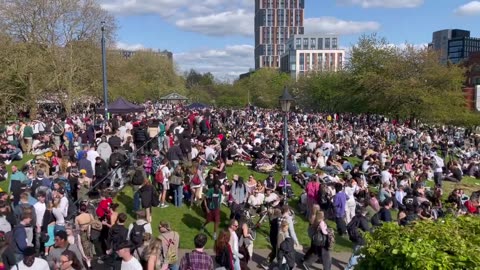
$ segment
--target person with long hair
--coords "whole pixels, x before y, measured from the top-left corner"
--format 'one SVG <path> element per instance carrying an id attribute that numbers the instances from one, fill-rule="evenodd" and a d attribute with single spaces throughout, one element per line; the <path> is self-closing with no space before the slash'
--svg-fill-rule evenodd
<path id="1" fill-rule="evenodd" d="M 313 238 L 313 234 L 320 233 L 323 235 L 324 243 L 317 245 L 312 239 L 311 245 L 309 249 L 306 253 L 304 257 L 303 262 L 304 269 L 308 270 L 312 263 L 315 258 L 314 254 L 315 255 L 322 259 L 323 269 L 327 270 L 331 270 L 331 257 L 330 252 L 328 248 L 326 248 L 326 240 L 328 236 L 327 225 L 325 221 L 324 211 L 317 211 L 315 219 L 312 225 L 311 233 L 310 237 Z"/>
<path id="2" fill-rule="evenodd" d="M 94 219 L 92 215 L 88 211 L 87 205 L 83 203 L 80 207 L 80 213 L 75 219 L 75 224 L 79 230 L 77 237 L 77 241 L 79 248 L 80 252 L 88 267 L 91 267 L 91 261 L 93 257 L 93 248 L 92 243 L 90 240 L 91 227 L 91 223 Z"/>
<path id="3" fill-rule="evenodd" d="M 247 196 L 247 191 L 246 186 L 244 182 L 243 177 L 239 177 L 238 175 L 234 175 L 233 177 L 233 181 L 234 181 L 231 187 L 230 193 L 231 205 L 231 213 L 230 217 L 231 219 L 235 217 L 236 212 L 237 212 L 242 209 L 248 197 Z"/>
<path id="4" fill-rule="evenodd" d="M 228 230 L 224 230 L 220 232 L 220 233 L 217 240 L 216 241 L 214 246 L 215 256 L 215 260 L 217 264 L 219 267 L 223 267 L 227 270 L 232 270 L 234 269 L 233 262 L 233 255 L 231 247 L 229 243 L 230 237 L 230 231 Z"/>
<path id="5" fill-rule="evenodd" d="M 163 254 L 162 245 L 162 238 L 158 237 L 151 241 L 145 252 L 146 258 L 148 258 L 147 265 L 147 270 L 164 270 L 168 269 L 168 263 L 164 262 L 162 254 Z"/>
<path id="6" fill-rule="evenodd" d="M 201 202 L 202 196 L 202 179 L 203 177 L 201 167 L 199 164 L 194 164 L 192 167 L 191 176 L 190 187 L 192 195 L 191 202 L 191 206 L 195 203 Z"/>
<path id="7" fill-rule="evenodd" d="M 79 270 L 83 269 L 82 265 L 75 254 L 75 253 L 70 250 L 66 249 L 68 250 L 63 251 L 60 258 L 59 262 L 58 262 L 60 267 L 56 269 L 63 270 Z"/>

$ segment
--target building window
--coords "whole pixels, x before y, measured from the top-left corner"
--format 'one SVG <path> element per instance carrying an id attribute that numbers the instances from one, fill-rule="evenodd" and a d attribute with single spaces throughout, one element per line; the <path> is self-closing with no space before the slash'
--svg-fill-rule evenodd
<path id="1" fill-rule="evenodd" d="M 296 49 L 301 49 L 301 38 L 296 38 Z"/>
<path id="2" fill-rule="evenodd" d="M 323 48 L 323 38 L 318 38 L 318 49 L 322 50 Z"/>
<path id="3" fill-rule="evenodd" d="M 325 49 L 330 49 L 330 38 L 325 38 Z"/>
<path id="4" fill-rule="evenodd" d="M 337 38 L 332 38 L 332 49 L 337 49 L 338 44 L 337 43 Z"/>
<path id="5" fill-rule="evenodd" d="M 323 55 L 322 53 L 318 53 L 317 56 L 317 62 L 318 60 L 317 68 L 320 70 L 322 70 L 323 64 Z"/>
<path id="6" fill-rule="evenodd" d="M 311 38 L 310 41 L 310 47 L 311 49 L 315 49 L 316 47 L 316 38 Z"/>
<path id="7" fill-rule="evenodd" d="M 301 71 L 305 70 L 304 69 L 305 60 L 304 53 L 300 53 L 299 57 L 300 55 L 299 66 L 300 66 L 299 69 Z"/>
<path id="8" fill-rule="evenodd" d="M 303 49 L 308 49 L 308 38 L 304 38 L 303 41 Z"/>

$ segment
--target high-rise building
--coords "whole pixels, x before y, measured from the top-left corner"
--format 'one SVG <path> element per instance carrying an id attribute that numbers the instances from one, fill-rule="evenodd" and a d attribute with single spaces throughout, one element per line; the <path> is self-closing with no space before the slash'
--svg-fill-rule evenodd
<path id="1" fill-rule="evenodd" d="M 290 37 L 295 34 L 304 34 L 304 14 L 305 0 L 255 0 L 255 69 L 266 67 L 280 68 L 280 56 L 285 52 L 285 44 Z"/>
<path id="2" fill-rule="evenodd" d="M 441 62 L 446 64 L 448 62 L 455 64 L 459 63 L 467 59 L 472 52 L 480 52 L 480 38 L 476 38 L 470 37 L 470 31 L 458 29 L 445 29 L 433 33 L 432 43 L 429 44 L 429 47 L 439 52 Z"/>
<path id="3" fill-rule="evenodd" d="M 281 58 L 281 71 L 288 73 L 296 80 L 300 77 L 311 72 L 320 72 L 325 71 L 334 72 L 342 69 L 344 65 L 345 54 L 345 50 L 339 48 L 339 39 L 337 35 L 329 34 L 318 34 L 316 35 L 294 35 L 286 42 L 286 52 Z"/>

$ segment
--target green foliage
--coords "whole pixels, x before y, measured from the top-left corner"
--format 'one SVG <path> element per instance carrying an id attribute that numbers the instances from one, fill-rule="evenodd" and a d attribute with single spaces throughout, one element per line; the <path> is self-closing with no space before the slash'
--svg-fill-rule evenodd
<path id="1" fill-rule="evenodd" d="M 480 119 L 478 115 L 468 112 L 465 106 L 465 100 L 461 90 L 464 80 L 465 69 L 457 65 L 442 65 L 438 60 L 438 55 L 434 52 L 425 48 L 419 49 L 409 45 L 402 47 L 396 47 L 388 43 L 384 38 L 380 38 L 374 34 L 369 36 L 362 36 L 356 45 L 352 47 L 350 58 L 344 71 L 336 73 L 313 73 L 299 80 L 295 86 L 297 95 L 306 107 L 319 111 L 366 113 L 376 113 L 402 119 L 410 119 L 415 118 L 428 123 L 438 123 L 468 125 L 477 123 Z"/>
<path id="2" fill-rule="evenodd" d="M 418 222 L 411 226 L 402 227 L 394 223 L 387 223 L 370 234 L 365 235 L 366 243 L 365 247 L 360 252 L 366 256 L 361 259 L 356 269 L 395 269 L 399 270 L 406 269 L 412 270 L 419 269 L 425 270 L 436 269 L 448 270 L 453 269 L 480 269 L 480 256 L 478 256 L 480 249 L 480 218 L 467 216 L 458 218 L 452 217 L 442 219 L 437 222 Z"/>
<path id="3" fill-rule="evenodd" d="M 171 61 L 163 56 L 151 51 L 138 51 L 132 56 L 126 59 L 117 51 L 113 50 L 109 52 L 107 60 L 109 67 L 107 72 L 109 85 L 109 98 L 114 99 L 119 97 L 123 97 L 129 100 L 137 102 L 143 102 L 146 100 L 157 100 L 161 97 L 173 92 L 181 94 L 186 94 L 187 92 L 184 86 L 184 82 L 182 78 L 176 74 L 175 69 Z"/>

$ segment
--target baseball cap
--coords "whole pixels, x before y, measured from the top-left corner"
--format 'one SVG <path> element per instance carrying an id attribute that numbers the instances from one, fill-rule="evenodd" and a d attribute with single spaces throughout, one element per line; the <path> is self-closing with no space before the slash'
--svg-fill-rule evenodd
<path id="1" fill-rule="evenodd" d="M 131 249 L 132 247 L 132 246 L 129 241 L 122 241 L 115 249 L 115 251 L 118 251 L 125 248 Z"/>

